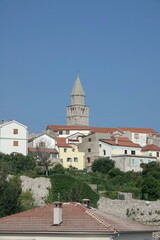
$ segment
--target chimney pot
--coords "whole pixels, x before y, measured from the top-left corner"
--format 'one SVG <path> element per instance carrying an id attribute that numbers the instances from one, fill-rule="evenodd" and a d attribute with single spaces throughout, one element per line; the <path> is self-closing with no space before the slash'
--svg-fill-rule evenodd
<path id="1" fill-rule="evenodd" d="M 87 208 L 91 207 L 90 206 L 90 199 L 82 199 L 82 205 Z"/>
<path id="2" fill-rule="evenodd" d="M 53 225 L 59 225 L 62 221 L 62 202 L 54 202 L 54 206 L 53 217 Z"/>

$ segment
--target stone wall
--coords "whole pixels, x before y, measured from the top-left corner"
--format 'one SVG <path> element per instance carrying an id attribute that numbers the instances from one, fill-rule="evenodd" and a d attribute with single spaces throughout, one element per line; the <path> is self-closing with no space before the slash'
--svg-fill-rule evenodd
<path id="1" fill-rule="evenodd" d="M 49 192 L 49 190 L 51 187 L 50 179 L 48 178 L 41 177 L 35 178 L 30 178 L 26 176 L 21 176 L 20 178 L 22 182 L 21 184 L 22 188 L 22 192 L 30 191 L 31 192 L 33 197 L 35 200 L 35 205 L 40 206 L 45 204 L 45 200 L 47 199 Z"/>
<path id="2" fill-rule="evenodd" d="M 135 199 L 129 200 L 112 200 L 107 198 L 101 197 L 99 201 L 98 202 L 98 208 L 103 211 L 111 213 L 124 218 L 130 218 L 134 220 L 152 225 L 159 225 L 160 227 L 160 200 L 152 202 L 145 201 L 141 200 L 133 200 Z"/>

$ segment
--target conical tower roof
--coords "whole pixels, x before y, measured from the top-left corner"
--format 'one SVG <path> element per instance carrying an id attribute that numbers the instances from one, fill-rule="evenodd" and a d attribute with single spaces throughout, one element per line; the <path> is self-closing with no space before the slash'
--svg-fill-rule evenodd
<path id="1" fill-rule="evenodd" d="M 72 90 L 71 96 L 85 96 L 85 94 L 81 83 L 79 75 L 77 73 L 76 82 L 75 80 L 74 86 Z"/>

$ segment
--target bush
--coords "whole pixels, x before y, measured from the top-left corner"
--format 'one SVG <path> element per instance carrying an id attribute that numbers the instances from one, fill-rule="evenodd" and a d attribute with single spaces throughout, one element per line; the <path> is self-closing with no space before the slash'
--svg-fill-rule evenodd
<path id="1" fill-rule="evenodd" d="M 49 196 L 47 202 L 51 202 L 59 200 L 63 202 L 75 201 L 76 202 L 81 202 L 82 199 L 87 198 L 91 200 L 91 205 L 95 207 L 97 206 L 97 202 L 99 198 L 99 195 L 90 188 L 87 184 L 80 180 L 75 178 L 75 177 L 63 174 L 56 174 L 50 177 L 51 181 L 51 188 L 49 192 Z"/>
<path id="2" fill-rule="evenodd" d="M 21 204 L 20 211 L 25 211 L 36 207 L 38 206 L 34 205 L 34 199 L 31 192 L 30 191 L 26 191 L 26 192 L 21 193 L 20 197 L 19 195 L 20 206 Z"/>
<path id="3" fill-rule="evenodd" d="M 108 158 L 99 158 L 95 160 L 94 161 L 91 168 L 92 168 L 92 171 L 95 172 L 108 173 L 113 167 L 114 169 L 114 161 L 112 159 Z"/>

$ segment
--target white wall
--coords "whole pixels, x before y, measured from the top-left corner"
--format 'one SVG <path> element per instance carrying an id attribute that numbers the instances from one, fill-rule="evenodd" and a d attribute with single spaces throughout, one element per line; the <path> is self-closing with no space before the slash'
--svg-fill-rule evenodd
<path id="1" fill-rule="evenodd" d="M 43 135 L 42 135 L 38 137 L 33 140 L 33 148 L 37 148 L 35 147 L 41 142 L 45 142 L 46 144 L 46 148 L 55 148 L 56 141 L 54 141 L 56 140 L 52 138 L 45 134 Z"/>
<path id="2" fill-rule="evenodd" d="M 21 153 L 24 155 L 27 155 L 28 151 L 28 146 L 27 142 L 28 132 L 27 128 L 21 124 L 20 124 L 17 122 L 12 121 L 2 125 L 1 124 L 0 133 L 0 152 L 7 154 L 11 154 L 12 152 Z M 18 141 L 18 146 L 13 146 L 13 141 Z M 14 134 L 13 131 L 14 129 L 18 129 L 18 134 Z"/>
<path id="3" fill-rule="evenodd" d="M 131 141 L 132 141 L 137 144 L 138 144 L 143 147 L 144 146 L 148 145 L 146 144 L 147 138 L 147 134 L 145 133 L 138 133 L 139 137 L 140 138 L 136 138 L 135 135 L 137 133 L 133 133 L 132 131 L 132 137 Z"/>

